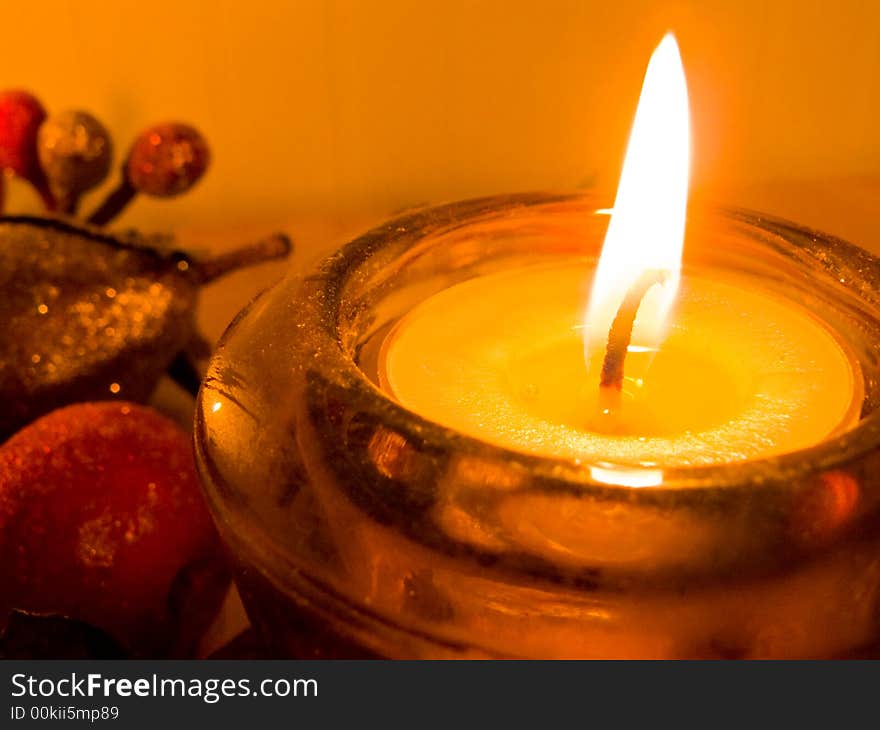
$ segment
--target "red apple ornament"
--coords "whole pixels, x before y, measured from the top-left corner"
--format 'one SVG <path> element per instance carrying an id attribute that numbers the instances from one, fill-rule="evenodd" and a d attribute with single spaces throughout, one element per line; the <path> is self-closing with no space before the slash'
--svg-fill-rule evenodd
<path id="1" fill-rule="evenodd" d="M 184 654 L 196 641 L 192 635 L 184 639 L 188 649 L 181 649 L 180 631 L 203 630 L 219 606 L 227 585 L 225 570 L 218 568 L 218 544 L 213 526 L 200 493 L 188 436 L 174 423 L 147 407 L 125 402 L 75 404 L 43 416 L 0 446 L 0 625 L 13 610 L 66 616 L 102 629 L 135 655 Z"/>

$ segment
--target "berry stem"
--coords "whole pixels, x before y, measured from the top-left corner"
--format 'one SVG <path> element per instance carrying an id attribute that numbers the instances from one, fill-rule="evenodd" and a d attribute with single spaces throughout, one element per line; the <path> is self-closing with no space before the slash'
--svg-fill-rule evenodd
<path id="1" fill-rule="evenodd" d="M 135 196 L 137 192 L 130 182 L 126 175 L 118 186 L 91 215 L 87 220 L 88 224 L 99 225 L 105 225 L 114 219 L 131 201 Z"/>
<path id="2" fill-rule="evenodd" d="M 274 233 L 256 242 L 208 260 L 199 262 L 193 262 L 192 266 L 198 279 L 201 284 L 206 284 L 230 272 L 261 263 L 286 257 L 292 249 L 293 245 L 291 240 L 287 235 L 280 233 Z"/>
<path id="3" fill-rule="evenodd" d="M 56 196 L 56 202 L 57 212 L 63 215 L 72 217 L 75 216 L 78 207 L 79 199 L 79 195 L 60 195 Z"/>
<path id="4" fill-rule="evenodd" d="M 41 171 L 37 171 L 32 174 L 29 180 L 40 197 L 45 207 L 48 212 L 56 212 L 59 208 L 58 203 L 52 193 L 45 177 Z"/>

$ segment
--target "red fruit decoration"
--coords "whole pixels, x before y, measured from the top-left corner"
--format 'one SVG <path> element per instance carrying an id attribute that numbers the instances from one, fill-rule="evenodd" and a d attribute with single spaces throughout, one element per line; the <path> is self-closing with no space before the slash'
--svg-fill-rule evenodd
<path id="1" fill-rule="evenodd" d="M 102 225 L 112 220 L 139 193 L 155 197 L 173 197 L 184 193 L 194 186 L 206 171 L 210 161 L 210 153 L 206 141 L 194 127 L 180 123 L 164 123 L 149 128 L 140 134 L 133 144 L 123 168 L 123 180 L 117 188 L 87 220 L 91 224 Z"/>
<path id="2" fill-rule="evenodd" d="M 172 197 L 186 192 L 203 176 L 210 162 L 210 153 L 207 143 L 199 132 L 189 125 L 178 123 L 166 123 L 153 126 L 141 134 L 134 142 L 127 161 L 127 175 L 135 189 L 144 194 L 157 197 Z"/>
<path id="3" fill-rule="evenodd" d="M 49 210 L 54 210 L 55 204 L 42 169 L 39 163 L 37 151 L 37 139 L 39 127 L 46 118 L 46 112 L 39 100 L 28 92 L 20 90 L 7 90 L 0 93 L 0 168 L 26 180 L 32 184 L 40 195 Z"/>
<path id="4" fill-rule="evenodd" d="M 227 585 L 226 571 L 218 568 L 218 543 L 199 489 L 188 435 L 169 420 L 148 408 L 130 403 L 108 402 L 79 404 L 60 409 L 32 423 L 0 447 L 0 626 L 14 611 L 65 616 L 101 629 L 135 655 L 186 654 L 217 610 Z M 180 633 L 189 634 L 181 643 Z"/>

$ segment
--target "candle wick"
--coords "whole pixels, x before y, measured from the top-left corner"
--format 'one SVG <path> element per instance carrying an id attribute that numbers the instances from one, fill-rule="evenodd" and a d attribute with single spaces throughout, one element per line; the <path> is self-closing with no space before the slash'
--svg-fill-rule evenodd
<path id="1" fill-rule="evenodd" d="M 610 327 L 606 350 L 601 372 L 600 389 L 604 401 L 616 401 L 622 388 L 626 355 L 631 341 L 634 322 L 641 303 L 650 288 L 657 284 L 664 284 L 670 274 L 665 270 L 651 269 L 643 272 L 627 292 Z"/>

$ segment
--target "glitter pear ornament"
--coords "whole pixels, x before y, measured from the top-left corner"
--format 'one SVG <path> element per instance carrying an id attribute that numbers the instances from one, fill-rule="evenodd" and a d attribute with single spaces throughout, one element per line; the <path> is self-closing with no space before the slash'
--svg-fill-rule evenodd
<path id="1" fill-rule="evenodd" d="M 59 212 L 69 215 L 75 214 L 80 195 L 101 183 L 109 173 L 112 157 L 112 143 L 108 130 L 94 117 L 85 111 L 66 111 L 51 116 L 40 126 L 37 137 L 37 151 L 39 160 Z"/>
<path id="2" fill-rule="evenodd" d="M 99 628 L 135 655 L 187 654 L 216 611 L 229 583 L 214 528 L 200 492 L 188 433 L 154 410 L 131 403 L 78 403 L 40 418 L 0 447 L 0 630 L 14 612 L 65 617 Z"/>
<path id="3" fill-rule="evenodd" d="M 170 239 L 130 234 L 123 238 L 58 220 L 23 216 L 0 216 L 0 318 L 4 322 L 0 337 L 0 442 L 38 416 L 70 403 L 94 400 L 123 399 L 143 402 L 149 397 L 162 373 L 197 341 L 194 313 L 200 287 L 230 271 L 288 255 L 292 243 L 281 233 L 214 259 L 199 261 L 169 247 Z"/>

